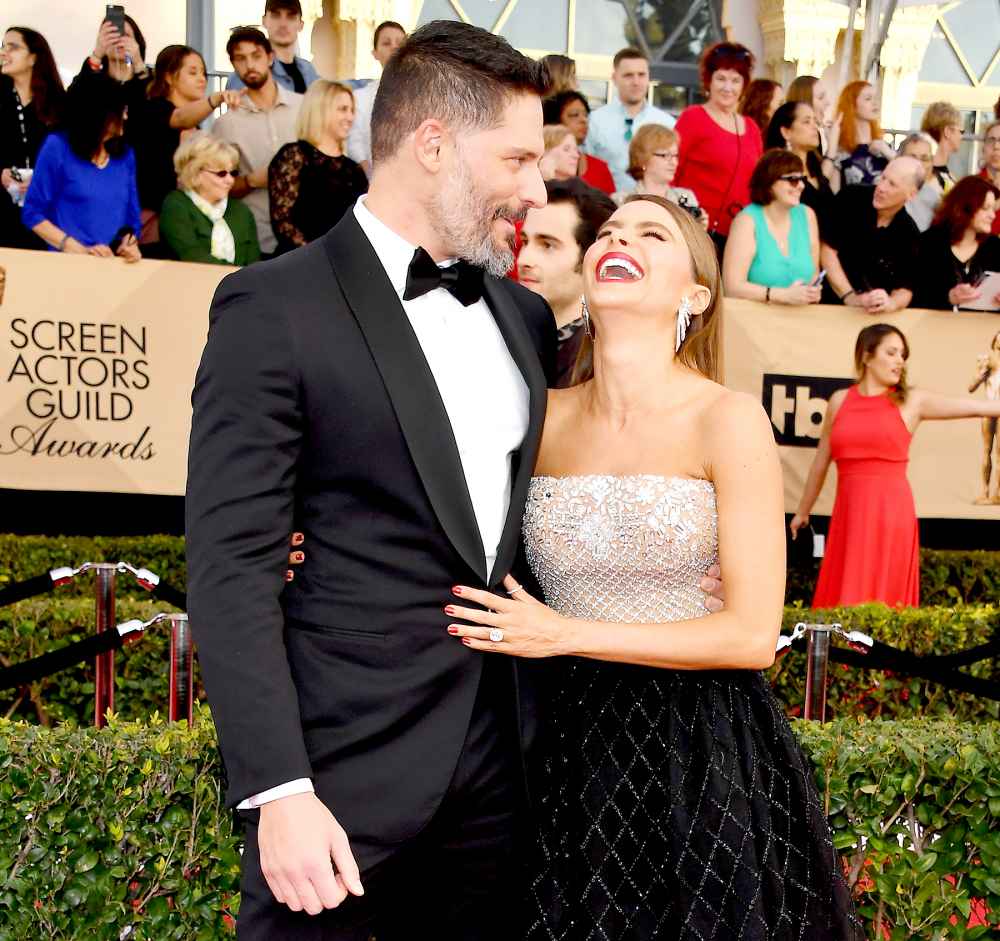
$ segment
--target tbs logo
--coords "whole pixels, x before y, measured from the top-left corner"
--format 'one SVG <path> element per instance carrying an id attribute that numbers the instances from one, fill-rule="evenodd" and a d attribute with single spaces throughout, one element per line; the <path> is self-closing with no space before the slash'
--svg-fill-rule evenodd
<path id="1" fill-rule="evenodd" d="M 837 391 L 851 386 L 855 380 L 819 377 L 764 374 L 762 402 L 772 422 L 776 440 L 779 445 L 814 448 L 818 445 L 829 399 Z"/>

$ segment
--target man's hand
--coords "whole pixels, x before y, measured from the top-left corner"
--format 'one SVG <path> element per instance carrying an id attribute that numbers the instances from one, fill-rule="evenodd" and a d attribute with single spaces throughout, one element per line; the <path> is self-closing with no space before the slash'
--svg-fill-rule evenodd
<path id="1" fill-rule="evenodd" d="M 351 851 L 346 833 L 323 803 L 312 792 L 284 797 L 261 806 L 258 839 L 262 873 L 276 900 L 294 911 L 305 911 L 311 915 L 338 907 L 349 894 L 364 895 L 358 867 Z"/>
<path id="2" fill-rule="evenodd" d="M 724 584 L 721 579 L 721 570 L 719 564 L 712 565 L 700 583 L 700 588 L 706 594 L 705 607 L 710 613 L 716 613 L 724 608 L 725 596 Z"/>

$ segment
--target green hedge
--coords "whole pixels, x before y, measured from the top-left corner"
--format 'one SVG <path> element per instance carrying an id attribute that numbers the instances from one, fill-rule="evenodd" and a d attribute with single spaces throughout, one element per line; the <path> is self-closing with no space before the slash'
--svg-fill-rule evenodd
<path id="1" fill-rule="evenodd" d="M 105 730 L 42 727 L 0 720 L 0 940 L 114 938 L 131 925 L 131 940 L 231 938 L 231 917 L 238 910 L 238 844 L 218 789 L 214 731 L 207 711 L 200 710 L 196 727 L 114 722 Z M 817 771 L 818 783 L 863 917 L 890 939 L 967 939 L 988 937 L 1000 924 L 1000 723 L 961 723 L 949 720 L 868 721 L 841 720 L 825 726 L 795 721 L 794 726 Z M 992 924 L 966 930 L 969 914 L 985 902 Z"/>
<path id="2" fill-rule="evenodd" d="M 850 628 L 860 629 L 884 642 L 918 654 L 948 653 L 986 642 L 1000 626 L 1000 611 L 988 605 L 892 610 L 880 604 L 820 613 L 789 606 L 783 615 L 787 632 L 801 619 L 839 620 Z M 949 715 L 964 719 L 999 718 L 1000 704 L 946 688 L 932 682 L 834 665 L 830 668 L 829 715 L 864 714 L 889 718 Z M 92 600 L 58 595 L 29 600 L 0 609 L 0 663 L 23 661 L 88 635 L 95 620 Z M 166 714 L 169 626 L 161 624 L 116 655 L 116 710 L 123 719 L 141 719 L 156 710 Z M 0 714 L 46 724 L 69 722 L 86 725 L 93 723 L 93 668 L 82 664 L 34 683 L 28 696 L 12 690 L 0 690 Z M 799 715 L 805 689 L 805 653 L 793 650 L 769 671 L 776 692 L 792 716 Z M 171 610 L 165 603 L 124 599 L 118 604 L 118 621 L 134 617 L 147 619 L 156 611 Z M 996 658 L 966 668 L 973 676 L 1000 679 Z M 195 696 L 204 698 L 196 657 Z"/>
<path id="3" fill-rule="evenodd" d="M 173 586 L 183 589 L 186 583 L 183 538 L 168 536 L 119 537 L 59 537 L 0 535 L 0 586 L 36 575 L 55 567 L 78 564 L 85 561 L 124 561 L 151 569 Z M 922 553 L 921 580 L 922 603 L 928 605 L 947 605 L 959 601 L 965 603 L 995 603 L 1000 597 L 1000 552 L 974 551 L 965 552 L 924 549 Z M 818 567 L 789 570 L 786 597 L 789 604 L 796 602 L 811 603 Z M 73 586 L 67 586 L 59 591 L 83 594 L 90 588 L 90 579 L 81 579 Z M 141 595 L 141 589 L 133 590 L 130 577 L 121 578 L 121 589 L 129 594 Z"/>
<path id="4" fill-rule="evenodd" d="M 813 611 L 794 606 L 785 608 L 784 629 L 787 634 L 800 621 L 843 624 L 846 629 L 857 629 L 888 645 L 920 655 L 948 654 L 987 642 L 1000 630 L 1000 610 L 989 605 L 892 609 L 880 604 L 820 611 Z M 927 680 L 830 663 L 828 678 L 827 717 L 866 715 L 870 717 L 895 718 L 950 716 L 960 719 L 1000 719 L 1000 703 L 955 690 Z M 800 716 L 805 691 L 806 657 L 803 651 L 789 652 L 768 671 L 775 692 L 792 716 Z M 965 668 L 963 672 L 985 679 L 1000 680 L 1000 658 L 991 658 Z"/>
<path id="5" fill-rule="evenodd" d="M 970 604 L 981 603 L 996 603 L 1000 597 L 1000 552 L 988 551 L 963 551 L 922 549 L 921 554 L 921 605 L 948 605 L 958 602 Z M 811 604 L 819 568 L 818 563 L 806 568 L 789 569 L 786 590 L 786 603 L 799 602 L 807 606 Z"/>

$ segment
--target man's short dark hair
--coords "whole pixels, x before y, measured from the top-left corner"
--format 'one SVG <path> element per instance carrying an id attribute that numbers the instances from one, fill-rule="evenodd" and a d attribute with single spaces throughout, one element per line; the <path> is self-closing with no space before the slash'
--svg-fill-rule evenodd
<path id="1" fill-rule="evenodd" d="M 549 205 L 572 204 L 576 208 L 578 221 L 573 233 L 580 250 L 579 265 L 585 253 L 596 240 L 599 231 L 618 207 L 610 197 L 602 191 L 590 186 L 577 177 L 564 180 L 552 180 L 545 182 Z"/>
<path id="2" fill-rule="evenodd" d="M 375 29 L 373 39 L 373 48 L 377 49 L 381 33 L 387 29 L 396 29 L 403 33 L 404 37 L 406 36 L 406 31 L 402 25 L 395 21 L 387 20 L 380 23 Z"/>
<path id="3" fill-rule="evenodd" d="M 633 59 L 640 59 L 648 63 L 648 56 L 641 50 L 635 47 L 627 47 L 618 51 L 613 58 L 613 67 L 616 71 L 622 61 Z"/>
<path id="4" fill-rule="evenodd" d="M 265 14 L 284 11 L 292 15 L 296 15 L 303 20 L 303 12 L 300 0 L 266 0 L 265 7 Z"/>
<path id="5" fill-rule="evenodd" d="M 235 48 L 241 43 L 251 43 L 260 47 L 268 54 L 272 54 L 272 47 L 268 38 L 261 30 L 254 27 L 244 26 L 232 30 L 226 45 L 226 52 L 231 61 Z"/>
<path id="6" fill-rule="evenodd" d="M 372 158 L 375 162 L 392 157 L 406 137 L 411 134 L 427 119 L 437 118 L 453 130 L 475 130 L 498 126 L 511 97 L 520 93 L 542 96 L 547 89 L 548 75 L 543 66 L 514 49 L 506 40 L 480 28 L 459 22 L 437 20 L 427 24 L 411 34 L 385 67 L 374 102 L 371 123 Z"/>

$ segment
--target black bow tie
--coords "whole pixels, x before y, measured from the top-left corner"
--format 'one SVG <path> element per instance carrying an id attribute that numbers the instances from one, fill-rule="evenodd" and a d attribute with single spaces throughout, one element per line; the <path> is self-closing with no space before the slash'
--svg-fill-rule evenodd
<path id="1" fill-rule="evenodd" d="M 403 297 L 404 300 L 413 300 L 439 287 L 446 289 L 466 307 L 480 300 L 483 294 L 483 273 L 481 269 L 465 261 L 460 261 L 446 268 L 440 268 L 423 248 L 417 248 L 409 265 Z"/>

